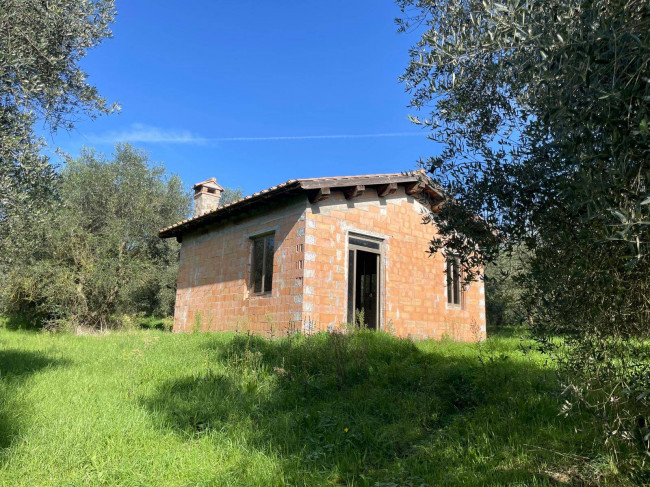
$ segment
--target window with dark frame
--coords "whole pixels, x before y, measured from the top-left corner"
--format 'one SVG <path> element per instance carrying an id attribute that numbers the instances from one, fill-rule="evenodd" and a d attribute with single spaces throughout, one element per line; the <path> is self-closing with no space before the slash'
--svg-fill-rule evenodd
<path id="1" fill-rule="evenodd" d="M 455 257 L 449 257 L 446 263 L 447 285 L 447 303 L 453 305 L 461 305 L 461 294 L 460 271 L 460 266 L 459 259 Z"/>
<path id="2" fill-rule="evenodd" d="M 254 294 L 263 294 L 270 293 L 272 289 L 273 262 L 274 244 L 274 234 L 270 234 L 252 238 L 251 280 L 252 286 L 252 290 Z"/>

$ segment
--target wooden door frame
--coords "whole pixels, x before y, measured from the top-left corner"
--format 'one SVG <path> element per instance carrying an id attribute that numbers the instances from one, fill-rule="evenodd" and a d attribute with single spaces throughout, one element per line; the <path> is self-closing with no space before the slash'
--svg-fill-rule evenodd
<path id="1" fill-rule="evenodd" d="M 377 272 L 378 276 L 377 280 L 376 303 L 376 331 L 383 330 L 383 306 L 384 300 L 382 297 L 384 293 L 384 274 L 385 250 L 384 239 L 382 238 L 355 232 L 348 232 L 346 239 L 347 253 L 347 262 L 346 277 L 348 281 L 346 293 L 347 307 L 346 311 L 348 320 L 351 325 L 354 321 L 354 316 L 350 317 L 350 305 L 349 300 L 350 292 L 350 286 L 352 286 L 352 311 L 354 315 L 356 304 L 356 286 L 357 274 L 356 270 L 357 258 L 357 251 L 361 251 L 377 255 Z M 356 244 L 349 242 L 352 237 L 360 240 L 364 240 L 370 243 L 378 244 L 379 249 L 375 249 Z M 350 251 L 354 251 L 354 267 L 352 271 L 352 282 L 350 282 L 350 261 L 349 257 Z"/>

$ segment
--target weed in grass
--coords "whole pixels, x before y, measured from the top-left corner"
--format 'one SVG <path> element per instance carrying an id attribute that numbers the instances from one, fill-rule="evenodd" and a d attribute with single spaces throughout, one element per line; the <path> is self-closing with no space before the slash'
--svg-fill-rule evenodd
<path id="1" fill-rule="evenodd" d="M 198 333 L 202 331 L 203 320 L 201 311 L 200 310 L 195 312 L 195 314 L 191 331 L 193 333 Z"/>

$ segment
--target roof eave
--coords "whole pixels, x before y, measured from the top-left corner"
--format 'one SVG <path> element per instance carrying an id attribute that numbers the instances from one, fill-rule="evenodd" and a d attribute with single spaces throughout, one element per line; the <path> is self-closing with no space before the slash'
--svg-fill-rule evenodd
<path id="1" fill-rule="evenodd" d="M 411 195 L 424 192 L 434 199 L 443 199 L 443 193 L 441 189 L 435 186 L 422 170 L 409 173 L 327 178 L 292 180 L 264 191 L 252 195 L 194 218 L 187 219 L 160 230 L 159 237 L 164 238 L 180 237 L 203 226 L 222 219 L 283 194 L 304 192 L 312 203 L 328 198 L 330 189 L 349 190 L 346 194 L 346 198 L 351 199 L 360 195 L 368 187 L 381 188 L 384 195 L 393 193 L 389 187 L 401 184 L 407 185 L 406 190 L 407 194 Z"/>
<path id="2" fill-rule="evenodd" d="M 226 217 L 267 200 L 292 191 L 299 189 L 299 181 L 294 180 L 277 187 L 258 193 L 254 194 L 232 203 L 203 214 L 197 217 L 187 219 L 165 228 L 161 229 L 158 234 L 160 238 L 166 238 L 179 237 L 202 226 Z"/>

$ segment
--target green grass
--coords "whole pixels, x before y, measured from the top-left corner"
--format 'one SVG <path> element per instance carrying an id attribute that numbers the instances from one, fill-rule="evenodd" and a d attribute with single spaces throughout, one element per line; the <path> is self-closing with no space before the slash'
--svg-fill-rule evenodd
<path id="1" fill-rule="evenodd" d="M 208 486 L 213 485 L 356 485 L 381 486 L 562 485 L 586 476 L 612 483 L 616 477 L 599 445 L 576 425 L 557 415 L 557 386 L 553 369 L 535 352 L 523 353 L 517 334 L 491 337 L 482 345 L 429 341 L 416 343 L 370 332 L 341 335 L 296 336 L 273 341 L 242 335 L 214 334 L 172 334 L 151 330 L 80 336 L 0 329 L 0 485 Z"/>

